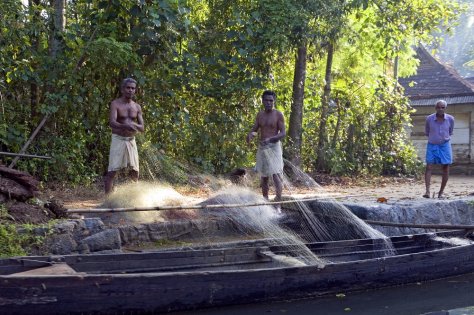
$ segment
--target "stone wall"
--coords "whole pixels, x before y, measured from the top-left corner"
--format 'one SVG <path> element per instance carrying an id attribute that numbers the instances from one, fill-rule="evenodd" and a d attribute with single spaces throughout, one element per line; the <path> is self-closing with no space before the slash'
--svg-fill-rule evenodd
<path id="1" fill-rule="evenodd" d="M 443 200 L 431 199 L 420 201 L 407 203 L 385 204 L 345 204 L 355 215 L 364 220 L 369 220 L 399 223 L 422 224 L 442 224 L 465 225 L 474 225 L 474 198 L 468 198 L 456 200 Z M 388 236 L 418 233 L 422 233 L 426 231 L 425 229 L 404 228 L 377 226 L 372 226 Z"/>
<path id="2" fill-rule="evenodd" d="M 121 252 L 122 246 L 160 241 L 162 240 L 198 242 L 243 236 L 235 222 L 219 220 L 182 220 L 135 225 L 127 225 L 108 227 L 98 218 L 85 218 L 87 219 L 64 220 L 54 226 L 49 231 L 44 228 L 38 228 L 36 232 L 40 235 L 47 235 L 45 244 L 51 254 L 59 255 L 79 253 L 100 253 Z M 343 204 L 335 203 L 334 206 L 341 207 L 346 207 L 354 214 L 364 220 L 368 220 L 399 223 L 422 224 L 437 224 L 474 225 L 474 197 L 460 200 L 438 200 L 432 199 L 408 203 L 384 204 Z M 387 236 L 422 233 L 427 231 L 425 229 L 389 227 L 374 225 L 373 227 Z M 308 204 L 315 214 L 321 211 L 321 203 Z M 324 202 L 325 211 L 332 212 L 327 208 L 328 203 Z M 296 216 L 297 212 L 293 210 L 291 215 Z M 348 229 L 348 227 L 340 226 L 341 230 Z M 282 217 L 282 223 L 286 218 Z"/>

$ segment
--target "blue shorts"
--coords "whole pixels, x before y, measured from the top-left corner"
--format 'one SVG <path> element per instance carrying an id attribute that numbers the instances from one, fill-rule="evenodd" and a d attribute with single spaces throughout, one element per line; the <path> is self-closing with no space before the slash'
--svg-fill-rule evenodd
<path id="1" fill-rule="evenodd" d="M 428 143 L 426 151 L 426 164 L 440 164 L 445 165 L 452 164 L 452 152 L 451 145 L 450 141 L 446 141 L 445 143 L 441 144 L 434 144 Z"/>

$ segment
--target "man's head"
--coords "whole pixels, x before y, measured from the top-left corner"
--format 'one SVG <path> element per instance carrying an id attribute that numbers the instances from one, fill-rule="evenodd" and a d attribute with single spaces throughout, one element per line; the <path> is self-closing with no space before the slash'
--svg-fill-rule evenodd
<path id="1" fill-rule="evenodd" d="M 447 107 L 447 102 L 443 100 L 440 100 L 436 102 L 435 106 L 436 114 L 439 115 L 444 115 L 445 111 Z"/>
<path id="2" fill-rule="evenodd" d="M 126 78 L 122 81 L 121 86 L 121 95 L 129 99 L 132 99 L 135 94 L 136 91 L 137 81 L 131 78 Z"/>
<path id="3" fill-rule="evenodd" d="M 262 97 L 262 102 L 264 106 L 266 111 L 270 111 L 272 110 L 276 100 L 276 96 L 275 92 L 270 90 L 267 90 L 263 92 Z"/>

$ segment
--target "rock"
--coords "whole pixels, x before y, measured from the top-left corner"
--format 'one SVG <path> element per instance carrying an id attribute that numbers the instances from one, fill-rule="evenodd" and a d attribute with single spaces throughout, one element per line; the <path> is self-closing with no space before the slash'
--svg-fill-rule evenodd
<path id="1" fill-rule="evenodd" d="M 78 247 L 77 248 L 78 253 L 81 254 L 89 254 L 90 252 L 90 250 L 87 244 L 84 243 L 80 243 Z"/>
<path id="2" fill-rule="evenodd" d="M 121 243 L 120 234 L 117 229 L 109 229 L 84 238 L 81 243 L 87 246 L 91 252 L 95 252 L 99 251 L 108 250 L 121 249 Z"/>
<path id="3" fill-rule="evenodd" d="M 60 234 L 58 235 L 52 235 L 47 238 L 45 244 L 47 248 L 49 248 L 50 253 L 56 255 L 65 255 L 73 253 L 77 250 L 77 244 L 74 240 L 71 235 L 67 234 Z"/>
<path id="4" fill-rule="evenodd" d="M 68 221 L 64 221 L 60 222 L 53 227 L 53 229 L 56 233 L 61 234 L 72 234 L 78 224 L 79 223 L 75 220 L 66 220 Z"/>
<path id="5" fill-rule="evenodd" d="M 82 220 L 84 222 L 85 228 L 86 228 L 91 232 L 89 233 L 94 234 L 96 233 L 104 230 L 105 226 L 101 219 L 99 218 L 86 218 Z"/>
<path id="6" fill-rule="evenodd" d="M 418 224 L 433 224 L 474 225 L 474 205 L 473 200 L 456 200 L 452 201 L 446 200 L 440 201 L 435 199 L 416 203 L 400 203 L 388 205 L 360 205 L 346 204 L 350 210 L 356 209 L 353 213 L 358 216 L 362 213 L 362 219 L 397 223 Z M 397 235 L 423 233 L 428 231 L 426 229 L 405 227 L 390 227 L 375 225 L 373 227 L 388 236 Z M 365 208 L 363 212 L 359 208 Z"/>

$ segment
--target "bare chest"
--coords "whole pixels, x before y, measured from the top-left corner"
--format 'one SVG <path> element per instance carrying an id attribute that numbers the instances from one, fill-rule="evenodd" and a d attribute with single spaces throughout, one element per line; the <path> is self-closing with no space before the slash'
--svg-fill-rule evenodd
<path id="1" fill-rule="evenodd" d="M 117 117 L 120 119 L 133 119 L 137 118 L 138 114 L 138 109 L 136 105 L 134 104 L 120 104 L 117 108 Z"/>
<path id="2" fill-rule="evenodd" d="M 268 113 L 263 113 L 259 118 L 259 123 L 260 127 L 265 128 L 276 128 L 278 123 L 278 117 L 275 112 L 274 112 L 267 114 Z"/>

